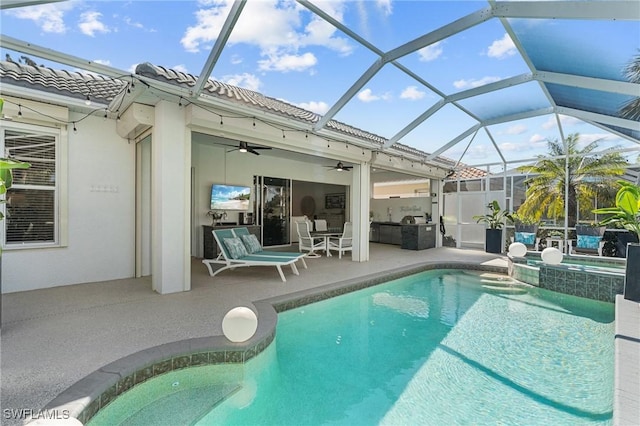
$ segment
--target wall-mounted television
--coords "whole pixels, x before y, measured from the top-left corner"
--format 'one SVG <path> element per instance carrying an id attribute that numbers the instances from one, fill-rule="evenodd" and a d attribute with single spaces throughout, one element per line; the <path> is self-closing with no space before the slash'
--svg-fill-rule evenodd
<path id="1" fill-rule="evenodd" d="M 250 200 L 251 188 L 246 186 L 238 186 L 222 184 L 213 184 L 211 188 L 211 210 L 250 210 Z"/>

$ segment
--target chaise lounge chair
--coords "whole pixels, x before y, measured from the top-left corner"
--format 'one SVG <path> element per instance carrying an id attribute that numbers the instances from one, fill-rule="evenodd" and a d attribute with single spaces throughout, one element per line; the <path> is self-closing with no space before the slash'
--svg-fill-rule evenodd
<path id="1" fill-rule="evenodd" d="M 261 245 L 258 239 L 254 235 L 249 232 L 248 228 L 244 227 L 234 228 L 232 230 L 235 236 L 241 239 L 245 246 L 249 255 L 256 256 L 279 258 L 294 258 L 301 261 L 305 269 L 308 269 L 304 258 L 306 254 L 298 252 L 289 252 L 270 250 L 265 250 Z"/>
<path id="2" fill-rule="evenodd" d="M 248 254 L 245 246 L 241 239 L 236 236 L 232 229 L 221 229 L 211 231 L 220 249 L 220 253 L 216 259 L 203 259 L 202 262 L 208 269 L 210 276 L 214 276 L 225 270 L 239 267 L 260 266 L 275 266 L 283 282 L 287 282 L 282 269 L 282 265 L 289 265 L 295 275 L 299 275 L 295 262 L 301 259 L 301 255 L 297 252 L 297 257 L 289 256 L 263 256 Z M 223 265 L 223 267 L 213 270 L 212 265 L 215 264 Z"/>

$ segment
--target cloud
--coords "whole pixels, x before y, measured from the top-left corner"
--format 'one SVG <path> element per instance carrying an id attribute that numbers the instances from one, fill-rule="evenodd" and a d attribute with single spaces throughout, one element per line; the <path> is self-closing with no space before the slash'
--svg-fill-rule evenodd
<path id="1" fill-rule="evenodd" d="M 422 91 L 421 91 L 416 87 L 418 86 L 409 86 L 404 89 L 400 95 L 401 100 L 402 99 L 417 100 L 424 98 L 426 96 L 426 92 Z"/>
<path id="2" fill-rule="evenodd" d="M 455 81 L 453 84 L 455 88 L 460 90 L 478 87 L 500 80 L 500 77 L 491 76 L 487 76 L 477 80 L 465 80 L 463 79 Z"/>
<path id="3" fill-rule="evenodd" d="M 80 17 L 80 22 L 78 26 L 83 34 L 94 37 L 96 32 L 105 33 L 111 32 L 110 30 L 104 23 L 100 22 L 100 18 L 103 17 L 101 13 L 93 11 L 82 13 Z"/>
<path id="4" fill-rule="evenodd" d="M 189 73 L 187 67 L 183 64 L 177 64 L 179 65 L 174 65 L 172 68 L 173 70 L 181 72 L 188 74 Z"/>
<path id="5" fill-rule="evenodd" d="M 392 1 L 390 0 L 376 0 L 376 6 L 382 11 L 385 16 L 388 16 L 392 14 Z"/>
<path id="6" fill-rule="evenodd" d="M 244 74 L 226 75 L 219 80 L 225 83 L 235 86 L 244 88 L 249 90 L 258 91 L 262 85 L 262 83 L 259 78 L 252 74 L 246 73 L 242 73 Z"/>
<path id="7" fill-rule="evenodd" d="M 258 61 L 259 69 L 262 71 L 279 71 L 283 72 L 294 71 L 303 71 L 316 65 L 317 63 L 317 58 L 313 54 L 308 52 L 301 55 L 281 54 L 278 52 L 272 55 L 267 59 Z"/>
<path id="8" fill-rule="evenodd" d="M 440 57 L 443 52 L 442 43 L 439 41 L 423 48 L 418 50 L 417 52 L 419 56 L 419 60 L 425 62 L 432 61 Z"/>
<path id="9" fill-rule="evenodd" d="M 265 59 L 260 61 L 260 69 L 272 71 L 303 71 L 314 65 L 318 61 L 312 53 L 299 53 L 303 49 L 313 46 L 321 46 L 337 52 L 341 55 L 349 55 L 354 47 L 347 38 L 340 36 L 335 27 L 310 12 L 305 8 L 294 2 L 281 2 L 276 0 L 248 1 L 227 42 L 227 46 L 242 43 L 257 46 Z M 199 52 L 201 48 L 209 45 L 215 41 L 224 23 L 232 2 L 231 0 L 199 2 L 202 6 L 211 6 L 198 10 L 195 15 L 196 20 L 195 24 L 187 28 L 181 41 L 184 48 L 190 52 Z M 341 2 L 330 2 L 326 12 L 338 20 L 342 21 L 343 7 Z M 304 24 L 306 17 L 309 21 Z"/>
<path id="10" fill-rule="evenodd" d="M 522 151 L 523 147 L 522 148 L 522 144 L 510 142 L 505 142 L 498 145 L 500 150 L 500 151 L 505 152 Z"/>
<path id="11" fill-rule="evenodd" d="M 131 21 L 133 20 L 129 17 L 125 17 L 124 20 L 125 23 L 130 26 L 141 29 L 144 29 L 144 27 L 142 23 Z"/>
<path id="12" fill-rule="evenodd" d="M 515 45 L 509 35 L 505 33 L 502 39 L 496 40 L 489 47 L 487 51 L 487 55 L 492 58 L 503 59 L 507 57 L 515 55 L 517 52 Z"/>
<path id="13" fill-rule="evenodd" d="M 314 112 L 318 114 L 323 115 L 329 110 L 329 106 L 327 103 L 319 101 L 312 101 L 296 104 L 295 105 L 306 110 Z"/>
<path id="14" fill-rule="evenodd" d="M 235 65 L 239 64 L 243 62 L 243 58 L 239 55 L 236 54 L 232 55 L 232 56 L 230 60 L 231 64 Z"/>
<path id="15" fill-rule="evenodd" d="M 584 124 L 584 122 L 577 118 L 569 116 L 559 114 L 560 123 L 564 126 L 579 125 Z M 547 121 L 542 124 L 542 128 L 546 130 L 557 129 L 558 122 L 557 122 L 555 114 L 549 116 Z"/>
<path id="16" fill-rule="evenodd" d="M 515 124 L 515 125 L 508 127 L 504 133 L 504 134 L 511 135 L 519 135 L 525 133 L 527 130 L 527 126 L 526 126 L 522 124 Z"/>
<path id="17" fill-rule="evenodd" d="M 537 145 L 542 144 L 546 144 L 547 140 L 547 137 L 541 135 L 536 133 L 529 138 L 529 143 L 535 144 Z"/>
<path id="18" fill-rule="evenodd" d="M 6 14 L 21 19 L 30 20 L 40 27 L 40 29 L 46 33 L 65 33 L 67 28 L 64 22 L 64 13 L 74 8 L 74 2 L 63 2 L 11 9 L 6 11 Z"/>
<path id="19" fill-rule="evenodd" d="M 92 61 L 94 62 L 103 65 L 111 66 L 111 62 L 110 60 L 96 59 Z"/>
<path id="20" fill-rule="evenodd" d="M 391 99 L 391 94 L 387 92 L 381 95 L 377 95 L 373 94 L 372 90 L 367 88 L 358 93 L 357 98 L 361 101 L 366 103 L 371 102 L 382 100 L 387 100 Z"/>
<path id="21" fill-rule="evenodd" d="M 136 69 L 139 64 L 140 63 L 134 63 L 136 64 L 132 64 L 127 70 L 129 73 L 134 74 Z"/>
<path id="22" fill-rule="evenodd" d="M 358 92 L 357 98 L 363 102 L 371 102 L 379 100 L 379 97 L 373 95 L 371 89 L 364 89 L 364 90 L 359 93 Z"/>

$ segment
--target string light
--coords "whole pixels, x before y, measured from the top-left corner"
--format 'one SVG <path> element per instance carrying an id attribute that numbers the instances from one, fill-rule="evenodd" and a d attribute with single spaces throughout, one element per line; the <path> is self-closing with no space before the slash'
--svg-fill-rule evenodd
<path id="1" fill-rule="evenodd" d="M 44 116 L 61 123 L 68 124 L 73 124 L 73 131 L 77 132 L 76 124 L 91 115 L 94 115 L 97 111 L 104 110 L 104 118 L 108 120 L 108 108 L 101 107 L 90 112 L 80 119 L 72 122 L 64 121 L 35 110 L 28 108 L 38 114 Z M 300 132 L 305 131 L 305 139 L 309 140 L 309 131 L 296 129 L 283 129 L 267 121 L 260 119 L 255 116 L 251 116 L 252 122 L 252 127 L 256 127 L 256 121 L 259 120 L 267 125 L 275 128 L 281 131 L 283 139 L 286 139 L 286 131 Z M 246 119 L 250 117 L 239 115 L 233 115 L 225 116 L 213 111 L 205 106 L 195 103 L 189 103 L 192 105 L 219 116 L 220 120 L 219 125 L 224 126 L 224 118 L 231 118 Z M 131 89 L 135 89 L 135 83 L 132 81 L 126 85 L 126 92 L 131 94 Z M 91 89 L 86 96 L 85 105 L 91 105 Z M 178 104 L 179 107 L 186 106 L 183 102 L 183 97 L 179 95 Z M 120 121 L 122 117 L 118 108 L 116 112 L 116 121 Z M 150 85 L 143 81 L 141 82 L 148 87 L 163 91 L 163 89 Z M 22 105 L 17 103 L 18 109 L 18 116 L 22 116 Z M 331 140 L 327 139 L 327 148 L 331 150 Z M 345 149 L 349 150 L 349 143 L 345 142 Z M 388 161 L 393 162 L 391 154 Z M 365 156 L 366 152 L 362 149 L 362 155 Z M 400 159 L 404 162 L 404 156 Z M 411 167 L 414 167 L 413 162 Z M 423 161 L 421 164 L 424 165 Z M 171 93 L 166 91 L 166 93 Z"/>

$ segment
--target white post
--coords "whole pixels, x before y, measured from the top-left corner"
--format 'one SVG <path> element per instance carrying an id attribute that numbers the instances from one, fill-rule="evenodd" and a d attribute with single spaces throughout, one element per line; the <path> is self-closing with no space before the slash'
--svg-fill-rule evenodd
<path id="1" fill-rule="evenodd" d="M 152 139 L 152 288 L 160 294 L 165 294 L 190 290 L 190 235 L 189 231 L 191 144 L 190 130 L 185 126 L 185 114 L 184 109 L 173 103 L 162 101 L 155 106 L 155 124 Z"/>
<path id="2" fill-rule="evenodd" d="M 352 261 L 364 262 L 369 260 L 369 235 L 370 227 L 369 218 L 371 191 L 370 166 L 367 162 L 363 164 L 355 165 L 352 171 L 353 175 L 351 198 L 353 229 L 353 242 Z"/>

